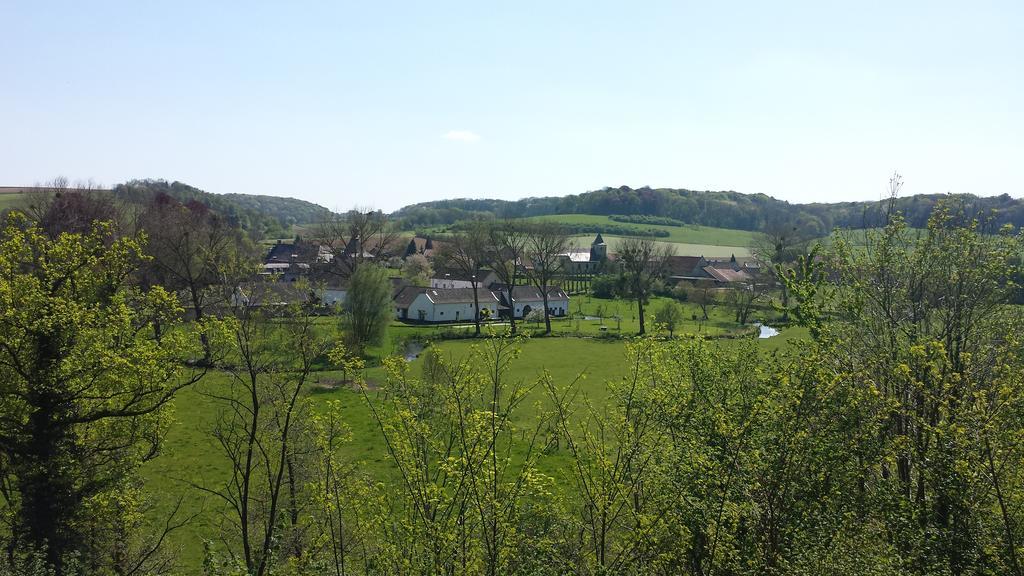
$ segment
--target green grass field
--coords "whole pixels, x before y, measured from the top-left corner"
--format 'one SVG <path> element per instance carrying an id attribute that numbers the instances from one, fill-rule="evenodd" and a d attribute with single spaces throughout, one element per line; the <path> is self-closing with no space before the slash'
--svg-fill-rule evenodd
<path id="1" fill-rule="evenodd" d="M 7 209 L 20 206 L 25 197 L 25 193 L 0 193 L 0 213 Z"/>
<path id="2" fill-rule="evenodd" d="M 143 469 L 148 491 L 157 502 L 160 510 L 167 511 L 180 496 L 185 498 L 184 513 L 198 515 L 190 524 L 172 535 L 171 546 L 179 551 L 183 574 L 199 573 L 204 539 L 216 540 L 224 504 L 191 487 L 189 483 L 208 485 L 227 478 L 227 464 L 211 433 L 218 414 L 218 403 L 203 393 L 225 389 L 230 377 L 223 372 L 213 372 L 193 388 L 183 391 L 175 401 L 175 423 L 170 427 L 162 454 Z M 566 386 L 582 374 L 581 390 L 598 405 L 607 397 L 605 383 L 626 376 L 625 348 L 627 340 L 589 336 L 620 332 L 619 323 L 611 318 L 603 320 L 581 320 L 579 330 L 588 337 L 529 337 L 538 327 L 524 323 L 522 333 L 527 336 L 522 345 L 522 354 L 506 377 L 534 382 L 546 369 L 558 387 Z M 347 389 L 323 390 L 315 384 L 322 379 L 337 379 L 339 374 L 327 371 L 316 374 L 311 396 L 320 407 L 328 400 L 337 400 L 352 431 L 352 442 L 345 447 L 345 456 L 355 462 L 363 473 L 387 482 L 394 472 L 378 429 L 362 393 Z M 625 336 L 636 332 L 635 305 L 629 302 L 582 297 L 572 308 L 589 315 L 621 316 L 621 333 Z M 388 343 L 373 352 L 377 355 L 400 353 L 402 341 L 411 338 L 429 340 L 445 331 L 473 329 L 402 325 L 397 323 L 389 329 Z M 687 306 L 687 322 L 677 332 L 720 334 L 737 328 L 730 320 L 730 311 L 724 307 L 713 309 L 708 322 L 694 322 L 690 317 L 695 308 Z M 539 387 L 525 403 L 517 423 L 526 428 L 550 403 Z M 487 345 L 480 340 L 442 340 L 433 344 L 442 354 L 453 359 L 465 358 L 474 345 Z M 789 340 L 805 338 L 807 333 L 799 329 L 789 329 L 773 339 L 756 340 L 756 347 L 766 351 L 783 350 L 790 346 Z M 544 458 L 541 467 L 562 485 L 568 485 L 565 472 L 568 461 L 566 455 L 557 453 Z M 364 374 L 371 384 L 381 382 L 385 377 L 383 369 L 373 365 Z M 725 347 L 749 345 L 751 338 L 714 340 L 712 345 Z M 555 325 L 555 333 L 576 332 L 576 320 L 558 320 Z M 421 359 L 410 362 L 412 374 L 419 375 Z M 370 391 L 367 395 L 372 402 L 378 393 Z M 329 323 L 337 319 L 324 317 L 320 322 Z M 503 327 L 496 325 L 489 330 L 500 331 Z"/>

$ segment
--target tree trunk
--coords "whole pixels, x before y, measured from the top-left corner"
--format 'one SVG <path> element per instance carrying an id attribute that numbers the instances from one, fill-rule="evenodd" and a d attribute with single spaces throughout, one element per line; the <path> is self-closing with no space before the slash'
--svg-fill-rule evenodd
<path id="1" fill-rule="evenodd" d="M 31 547 L 41 551 L 45 548 L 45 558 L 58 576 L 63 574 L 63 560 L 75 549 L 78 539 L 72 527 L 75 513 L 81 505 L 80 496 L 74 485 L 75 461 L 74 444 L 69 437 L 70 429 L 59 421 L 70 407 L 61 397 L 63 392 L 54 375 L 60 354 L 58 339 L 52 333 L 39 336 L 32 386 L 26 398 L 34 410 L 28 416 L 25 439 L 17 448 L 22 457 L 13 462 L 19 492 L 21 496 L 19 522 L 16 528 L 17 535 Z"/>
<path id="2" fill-rule="evenodd" d="M 645 335 L 645 325 L 644 316 L 643 299 L 640 297 L 637 298 L 638 310 L 639 326 L 639 330 L 638 335 Z"/>
<path id="3" fill-rule="evenodd" d="M 546 285 L 542 287 L 543 297 L 544 310 L 545 330 L 545 334 L 551 334 L 551 324 L 549 310 L 549 301 L 548 296 L 547 287 Z"/>
<path id="4" fill-rule="evenodd" d="M 517 330 L 515 320 L 515 306 L 512 295 L 513 291 L 513 286 L 510 286 L 507 290 L 508 298 L 509 312 L 510 330 L 512 335 L 515 335 Z"/>
<path id="5" fill-rule="evenodd" d="M 195 314 L 194 320 L 197 324 L 201 323 L 204 316 L 202 306 L 201 298 L 197 287 L 191 285 L 189 290 Z M 203 330 L 200 334 L 200 339 L 203 349 L 203 353 L 202 366 L 208 366 L 211 364 L 212 354 L 211 348 L 207 334 Z"/>
<path id="6" fill-rule="evenodd" d="M 478 298 L 478 283 L 472 280 L 471 285 L 473 289 L 474 295 L 473 302 L 474 300 L 474 317 L 475 335 L 479 336 L 481 334 L 480 317 L 480 308 Z"/>

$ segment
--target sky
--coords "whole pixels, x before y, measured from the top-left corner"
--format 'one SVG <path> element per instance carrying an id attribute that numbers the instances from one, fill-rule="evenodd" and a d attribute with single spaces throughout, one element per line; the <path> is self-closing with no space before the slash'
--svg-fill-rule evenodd
<path id="1" fill-rule="evenodd" d="M 267 194 L 307 199 L 337 210 L 356 206 L 393 210 L 410 203 L 447 198 L 505 198 L 564 195 L 620 185 L 760 192 L 793 202 L 872 200 L 884 195 L 892 172 L 904 175 L 904 194 L 959 192 L 1024 195 L 1024 2 L 809 1 L 805 2 L 676 1 L 356 2 L 79 1 L 0 0 L 0 185 L 33 185 L 61 176 L 108 186 L 134 178 L 178 180 L 211 192 Z"/>

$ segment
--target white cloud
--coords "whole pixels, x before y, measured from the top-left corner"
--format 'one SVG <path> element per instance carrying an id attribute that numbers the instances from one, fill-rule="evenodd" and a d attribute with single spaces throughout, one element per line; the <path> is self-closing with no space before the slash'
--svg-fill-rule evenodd
<path id="1" fill-rule="evenodd" d="M 482 138 L 474 132 L 467 130 L 452 130 L 441 135 L 444 139 L 463 142 L 476 142 Z"/>

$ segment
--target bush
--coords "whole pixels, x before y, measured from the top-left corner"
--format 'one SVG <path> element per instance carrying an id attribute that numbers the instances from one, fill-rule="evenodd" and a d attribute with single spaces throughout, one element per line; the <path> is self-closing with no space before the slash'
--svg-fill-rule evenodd
<path id="1" fill-rule="evenodd" d="M 595 277 L 591 282 L 590 288 L 593 296 L 600 298 L 613 298 L 617 294 L 620 281 L 618 276 L 605 274 Z"/>

